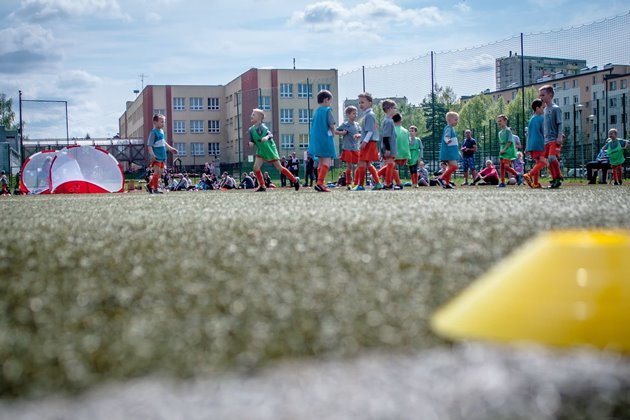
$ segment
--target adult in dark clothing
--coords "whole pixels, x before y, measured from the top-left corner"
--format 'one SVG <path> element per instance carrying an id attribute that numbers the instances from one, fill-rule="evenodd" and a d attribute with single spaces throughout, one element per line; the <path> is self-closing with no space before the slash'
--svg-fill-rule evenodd
<path id="1" fill-rule="evenodd" d="M 302 185 L 305 187 L 309 186 L 313 187 L 313 182 L 315 179 L 315 173 L 314 162 L 315 164 L 313 157 L 309 154 L 306 161 L 305 170 L 304 184 Z"/>
<path id="2" fill-rule="evenodd" d="M 299 165 L 300 167 L 299 159 L 297 159 L 296 154 L 294 151 L 289 158 L 288 157 L 287 163 L 289 171 L 296 177 L 300 176 L 299 175 Z"/>
<path id="3" fill-rule="evenodd" d="M 280 179 L 281 187 L 286 187 L 287 183 L 287 178 L 285 174 L 281 173 L 280 174 Z M 280 160 L 280 162 L 281 166 L 286 167 L 287 167 L 287 169 L 291 170 L 288 166 L 289 162 L 286 158 L 285 156 L 282 156 Z"/>
<path id="4" fill-rule="evenodd" d="M 600 183 L 607 184 L 607 173 L 611 168 L 608 157 L 605 150 L 606 148 L 606 144 L 600 151 L 595 161 L 588 162 L 586 165 L 588 184 L 596 184 L 598 170 L 602 170 L 602 176 L 600 179 Z"/>

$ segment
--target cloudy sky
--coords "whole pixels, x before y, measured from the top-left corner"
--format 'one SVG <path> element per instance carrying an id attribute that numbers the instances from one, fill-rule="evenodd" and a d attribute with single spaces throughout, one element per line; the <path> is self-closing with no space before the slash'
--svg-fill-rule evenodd
<path id="1" fill-rule="evenodd" d="M 16 112 L 18 90 L 22 90 L 24 99 L 62 100 L 68 102 L 70 136 L 110 137 L 118 133 L 118 119 L 124 110 L 125 102 L 134 98 L 133 89 L 140 89 L 144 74 L 144 84 L 225 84 L 251 67 L 291 68 L 295 57 L 297 68 L 337 68 L 341 73 L 365 66 L 387 64 L 435 51 L 465 48 L 501 40 L 522 33 L 538 32 L 577 25 L 628 12 L 630 6 L 626 0 L 607 0 L 605 8 L 591 0 L 526 0 L 515 2 L 479 0 L 366 0 L 362 1 L 346 0 L 307 1 L 297 0 L 239 0 L 233 1 L 189 0 L 1 0 L 0 5 L 0 92 L 14 98 Z M 65 137 L 65 105 L 27 103 L 23 115 L 29 123 L 24 132 L 32 138 Z"/>

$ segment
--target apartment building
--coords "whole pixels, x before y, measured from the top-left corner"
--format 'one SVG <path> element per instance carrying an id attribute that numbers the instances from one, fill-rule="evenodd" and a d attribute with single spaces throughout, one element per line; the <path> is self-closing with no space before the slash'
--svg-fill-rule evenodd
<path id="1" fill-rule="evenodd" d="M 535 83 L 541 78 L 548 76 L 560 75 L 575 75 L 579 74 L 580 70 L 586 68 L 586 60 L 531 56 L 521 56 L 514 54 L 510 51 L 509 56 L 495 59 L 496 66 L 495 73 L 497 90 L 513 87 L 521 85 L 522 75 L 524 69 L 524 84 L 527 85 Z"/>
<path id="2" fill-rule="evenodd" d="M 147 86 L 135 100 L 127 102 L 126 110 L 119 119 L 120 136 L 128 138 L 147 138 L 152 127 L 152 115 L 161 113 L 167 117 L 166 137 L 178 151 L 178 156 L 182 165 L 198 167 L 210 159 L 229 164 L 254 161 L 254 151 L 249 145 L 248 131 L 252 108 L 262 108 L 266 114 L 265 122 L 274 135 L 280 154 L 285 155 L 294 152 L 301 158 L 308 147 L 308 135 L 312 114 L 317 106 L 316 95 L 320 89 L 329 89 L 336 98 L 338 93 L 338 83 L 337 70 L 258 69 L 252 68 L 225 85 L 207 86 L 185 86 L 181 85 Z M 338 115 L 336 100 L 333 109 L 334 115 Z"/>
<path id="3" fill-rule="evenodd" d="M 583 68 L 575 75 L 568 76 L 561 74 L 541 78 L 535 83 L 525 86 L 537 89 L 548 84 L 554 87 L 555 92 L 554 101 L 563 110 L 563 121 L 565 130 L 569 135 L 569 142 L 575 141 L 579 146 L 583 145 L 587 155 L 596 154 L 598 146 L 602 146 L 607 137 L 607 131 L 611 128 L 617 128 L 620 137 L 630 136 L 628 124 L 628 115 L 630 111 L 630 99 L 628 85 L 630 78 L 630 65 L 619 65 L 607 64 L 601 70 L 596 66 Z M 491 92 L 483 92 L 495 101 L 502 97 L 509 104 L 517 95 L 521 87 L 515 87 Z M 529 118 L 529 104 L 526 104 L 526 114 Z"/>

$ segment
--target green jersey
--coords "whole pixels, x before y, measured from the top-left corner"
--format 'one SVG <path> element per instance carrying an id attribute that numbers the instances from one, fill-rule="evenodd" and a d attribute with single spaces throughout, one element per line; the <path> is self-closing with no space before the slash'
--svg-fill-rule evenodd
<path id="1" fill-rule="evenodd" d="M 419 139 L 414 137 L 413 139 L 409 138 L 409 145 L 410 157 L 408 160 L 408 165 L 412 166 L 417 164 L 418 160 L 419 160 L 420 150 L 420 141 Z"/>
<path id="2" fill-rule="evenodd" d="M 624 153 L 621 141 L 619 139 L 613 140 L 609 138 L 606 147 L 606 154 L 608 157 L 611 165 L 621 165 L 624 163 L 625 159 Z"/>
<path id="3" fill-rule="evenodd" d="M 507 147 L 504 153 L 500 154 L 500 158 L 503 159 L 512 160 L 516 159 L 516 150 L 514 142 L 510 128 L 504 128 L 499 133 L 499 137 L 500 147 L 502 151 L 508 142 L 511 144 Z"/>
<path id="4" fill-rule="evenodd" d="M 266 142 L 262 142 L 262 138 L 268 135 L 269 131 L 265 124 L 261 124 L 258 126 L 254 125 L 249 129 L 250 141 L 254 143 L 256 147 L 256 155 L 259 156 L 266 161 L 270 161 L 279 160 L 279 155 L 273 138 L 269 138 Z"/>
<path id="5" fill-rule="evenodd" d="M 395 130 L 397 146 L 397 152 L 396 159 L 409 159 L 410 157 L 409 134 L 408 130 L 401 126 L 395 126 L 394 128 Z"/>

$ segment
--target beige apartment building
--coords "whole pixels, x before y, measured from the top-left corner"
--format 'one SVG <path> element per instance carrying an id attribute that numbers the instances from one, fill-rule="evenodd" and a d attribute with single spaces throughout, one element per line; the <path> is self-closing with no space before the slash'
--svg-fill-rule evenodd
<path id="1" fill-rule="evenodd" d="M 164 86 L 147 85 L 134 101 L 127 102 L 125 111 L 119 119 L 120 137 L 146 139 L 152 128 L 152 115 L 163 114 L 167 117 L 166 132 L 167 139 L 177 150 L 181 164 L 187 167 L 199 167 L 210 160 L 220 164 L 253 163 L 254 150 L 250 148 L 248 131 L 252 109 L 261 108 L 266 112 L 265 123 L 273 133 L 280 155 L 288 155 L 294 151 L 301 160 L 307 148 L 310 119 L 317 106 L 316 95 L 319 90 L 328 89 L 337 99 L 338 91 L 338 70 L 266 69 L 252 68 L 225 85 L 205 86 L 168 85 Z M 338 115 L 337 105 L 334 100 L 333 115 Z"/>
<path id="2" fill-rule="evenodd" d="M 630 134 L 628 124 L 628 115 L 630 111 L 630 102 L 628 86 L 630 79 L 630 65 L 618 65 L 608 64 L 601 69 L 596 66 L 581 69 L 576 75 L 566 76 L 562 74 L 547 76 L 537 80 L 535 84 L 525 85 L 537 89 L 544 85 L 552 85 L 555 91 L 554 102 L 561 107 L 563 114 L 563 121 L 565 129 L 569 134 L 568 142 L 575 142 L 581 153 L 584 152 L 584 160 L 590 160 L 604 143 L 607 137 L 607 131 L 611 128 L 617 128 L 620 137 L 627 138 Z M 501 96 L 508 104 L 515 99 L 521 87 L 515 87 L 492 92 L 483 92 L 494 100 L 498 100 Z M 530 118 L 529 104 L 526 104 L 526 118 Z"/>

